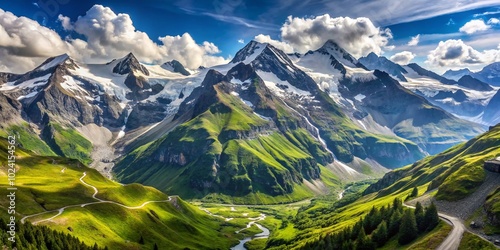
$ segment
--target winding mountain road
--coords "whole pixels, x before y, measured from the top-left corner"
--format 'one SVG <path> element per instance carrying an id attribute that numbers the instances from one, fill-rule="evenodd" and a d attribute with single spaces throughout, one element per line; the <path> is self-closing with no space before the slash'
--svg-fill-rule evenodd
<path id="1" fill-rule="evenodd" d="M 436 250 L 454 250 L 458 249 L 459 246 L 464 232 L 465 232 L 466 228 L 462 221 L 458 218 L 441 213 L 437 213 L 440 218 L 440 219 L 451 225 L 453 228 L 452 230 L 441 244 Z M 404 206 L 410 208 L 415 209 L 415 207 L 403 203 Z"/>
<path id="2" fill-rule="evenodd" d="M 454 217 L 450 216 L 440 213 L 438 213 L 439 217 L 444 221 L 452 225 L 453 227 L 452 231 L 449 233 L 447 237 L 436 250 L 443 250 L 458 249 L 459 246 L 463 235 L 466 229 L 465 226 L 459 218 Z"/>
<path id="3" fill-rule="evenodd" d="M 85 171 L 80 179 L 79 179 L 81 183 L 93 189 L 94 193 L 92 196 L 93 199 L 97 200 L 96 202 L 92 202 L 80 204 L 70 205 L 60 208 L 56 210 L 52 210 L 39 213 L 26 216 L 21 219 L 21 223 L 25 223 L 26 219 L 49 213 L 58 212 L 57 214 L 49 218 L 33 222 L 34 225 L 42 222 L 49 221 L 57 217 L 63 213 L 66 209 L 76 207 L 84 207 L 88 205 L 108 203 L 117 205 L 123 207 L 127 209 L 138 209 L 142 208 L 148 204 L 153 203 L 158 203 L 167 202 L 171 201 L 172 197 L 173 196 L 169 196 L 167 200 L 151 201 L 147 201 L 142 204 L 138 206 L 127 206 L 123 204 L 113 201 L 104 200 L 96 197 L 98 193 L 98 189 L 94 186 L 87 183 L 82 179 L 87 176 Z"/>

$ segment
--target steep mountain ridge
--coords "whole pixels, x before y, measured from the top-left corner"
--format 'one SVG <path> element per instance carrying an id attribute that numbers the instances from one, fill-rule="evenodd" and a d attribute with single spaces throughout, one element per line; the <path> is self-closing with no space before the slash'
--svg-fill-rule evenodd
<path id="1" fill-rule="evenodd" d="M 462 77 L 466 75 L 470 75 L 473 73 L 467 68 L 463 68 L 465 69 L 453 70 L 447 70 L 442 76 L 451 80 L 453 80 L 457 81 Z"/>
<path id="2" fill-rule="evenodd" d="M 499 87 L 500 85 L 500 62 L 495 62 L 491 64 L 486 66 L 479 72 L 472 73 L 472 76 L 482 81 L 492 85 L 495 86 Z"/>
<path id="3" fill-rule="evenodd" d="M 380 57 L 375 54 L 376 53 L 370 52 L 366 57 L 362 57 L 358 59 L 360 63 L 361 63 L 368 68 L 368 69 L 373 70 L 377 69 L 381 71 L 387 72 L 389 75 L 394 76 L 399 80 L 402 81 L 407 81 L 405 77 L 404 76 L 405 73 L 408 73 L 402 66 L 391 61 L 385 57 L 381 56 Z"/>
<path id="4" fill-rule="evenodd" d="M 401 85 L 426 99 L 432 104 L 443 109 L 452 114 L 463 119 L 476 123 L 492 125 L 489 121 L 481 117 L 489 101 L 496 92 L 490 85 L 473 77 L 464 75 L 456 79 L 448 79 L 433 72 L 425 69 L 414 63 L 404 66 L 400 66 L 406 71 L 402 74 L 406 79 L 400 81 Z M 375 58 L 376 55 L 372 55 L 369 66 L 370 69 L 377 69 L 383 71 L 388 71 L 387 67 L 385 63 L 389 60 L 383 57 Z M 398 68 L 396 63 L 389 63 L 392 68 Z M 368 61 L 368 58 L 361 58 L 360 61 Z M 468 71 L 461 71 L 460 72 L 465 73 Z M 448 75 L 452 74 L 450 70 Z"/>

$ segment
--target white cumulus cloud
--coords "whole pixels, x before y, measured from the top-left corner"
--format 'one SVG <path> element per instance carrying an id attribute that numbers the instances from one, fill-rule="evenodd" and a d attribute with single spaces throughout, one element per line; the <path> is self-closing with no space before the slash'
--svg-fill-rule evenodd
<path id="1" fill-rule="evenodd" d="M 407 45 L 410 46 L 417 46 L 420 40 L 420 34 L 415 35 L 417 36 L 411 37 L 411 39 L 408 43 Z"/>
<path id="2" fill-rule="evenodd" d="M 492 25 L 496 25 L 500 24 L 500 19 L 496 18 L 490 18 L 487 22 L 487 23 Z"/>
<path id="3" fill-rule="evenodd" d="M 109 8 L 101 5 L 94 5 L 84 16 L 80 16 L 74 23 L 68 23 L 67 18 L 61 16 L 60 19 L 65 28 L 70 28 L 79 34 L 85 36 L 87 44 L 86 48 L 88 53 L 83 55 L 89 59 L 106 59 L 119 57 L 129 52 L 133 52 L 140 60 L 150 63 L 161 63 L 165 61 L 175 59 L 182 63 L 189 68 L 196 68 L 200 66 L 211 66 L 207 62 L 219 64 L 227 61 L 221 57 L 211 58 L 212 54 L 216 54 L 221 51 L 212 43 L 206 41 L 201 44 L 196 43 L 189 33 L 185 33 L 180 36 L 167 36 L 158 38 L 163 44 L 159 44 L 150 39 L 146 33 L 136 29 L 129 15 L 121 13 L 117 14 Z M 211 59 L 207 61 L 204 59 Z"/>
<path id="4" fill-rule="evenodd" d="M 397 53 L 390 57 L 389 59 L 394 62 L 402 65 L 406 65 L 409 64 L 410 61 L 413 60 L 416 55 L 414 53 L 407 51 L 403 51 L 398 53 Z"/>
<path id="5" fill-rule="evenodd" d="M 70 50 L 70 45 L 66 42 L 54 31 L 42 26 L 37 22 L 31 19 L 24 17 L 17 17 L 12 13 L 0 9 L 0 68 L 4 71 L 9 71 L 17 73 L 23 73 L 32 69 L 48 57 L 64 53 Z"/>
<path id="6" fill-rule="evenodd" d="M 188 33 L 178 36 L 167 36 L 161 37 L 155 42 L 144 32 L 137 30 L 128 14 L 117 14 L 109 8 L 99 5 L 94 5 L 86 13 L 75 20 L 59 15 L 58 19 L 64 29 L 81 35 L 82 39 L 69 37 L 62 39 L 57 32 L 41 25 L 34 20 L 24 17 L 18 17 L 11 13 L 0 9 L 0 60 L 0 70 L 21 73 L 32 69 L 49 57 L 66 53 L 78 60 L 86 62 L 102 62 L 121 57 L 130 52 L 134 53 L 141 61 L 149 63 L 161 63 L 174 59 L 179 61 L 189 68 L 196 68 L 200 66 L 210 66 L 227 62 L 228 60 L 215 54 L 221 53 L 219 49 L 214 43 L 206 41 L 199 44 Z"/>
<path id="7" fill-rule="evenodd" d="M 492 28 L 483 21 L 485 20 L 479 19 L 476 19 L 472 20 L 463 25 L 459 30 L 461 32 L 468 34 L 472 34 L 480 31 L 484 31 L 489 29 Z"/>
<path id="8" fill-rule="evenodd" d="M 382 54 L 384 46 L 387 46 L 389 39 L 392 39 L 392 34 L 390 30 L 377 27 L 366 17 L 353 18 L 347 17 L 331 17 L 328 13 L 320 16 L 303 18 L 289 16 L 287 20 L 281 29 L 281 36 L 283 41 L 289 44 L 298 52 L 302 53 L 320 48 L 327 40 L 332 40 L 347 51 L 356 57 L 366 55 L 371 52 L 378 54 Z"/>
<path id="9" fill-rule="evenodd" d="M 448 40 L 439 42 L 438 46 L 428 54 L 426 63 L 433 65 L 442 67 L 446 66 L 461 67 L 469 65 L 475 65 L 488 64 L 496 61 L 500 61 L 500 50 L 493 49 L 481 51 L 476 50 L 459 39 L 457 40 L 452 39 Z"/>

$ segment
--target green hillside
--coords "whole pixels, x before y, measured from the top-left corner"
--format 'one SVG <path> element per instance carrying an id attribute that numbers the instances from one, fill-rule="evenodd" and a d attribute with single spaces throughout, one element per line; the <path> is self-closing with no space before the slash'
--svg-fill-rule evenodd
<path id="1" fill-rule="evenodd" d="M 367 189 L 367 193 L 378 191 L 380 195 L 398 192 L 416 186 L 421 186 L 428 190 L 432 190 L 438 188 L 436 195 L 436 199 L 451 200 L 458 200 L 471 194 L 482 184 L 487 173 L 483 168 L 483 164 L 487 160 L 500 156 L 500 125 L 492 128 L 487 132 L 469 141 L 453 147 L 439 154 L 424 159 L 404 168 L 396 170 L 388 174 L 377 183 Z"/>
<path id="2" fill-rule="evenodd" d="M 379 210 L 392 204 L 394 199 L 407 200 L 417 186 L 417 196 L 432 190 L 437 199 L 457 200 L 473 193 L 483 181 L 487 173 L 482 166 L 485 161 L 500 155 L 500 126 L 495 126 L 489 131 L 469 141 L 456 146 L 440 154 L 428 157 L 407 167 L 393 171 L 387 174 L 383 178 L 367 187 L 364 183 L 357 184 L 347 187 L 343 199 L 337 201 L 336 195 L 314 198 L 309 206 L 301 208 L 293 218 L 289 218 L 288 226 L 293 228 L 292 234 L 284 236 L 280 234 L 272 234 L 267 243 L 267 249 L 291 249 L 306 248 L 310 246 L 320 246 L 324 244 L 332 244 L 334 239 L 342 238 L 342 232 L 353 229 L 362 217 L 369 215 L 374 208 Z M 444 239 L 451 228 L 442 222 L 436 229 L 426 233 L 409 243 L 402 245 L 398 242 L 397 235 L 389 239 L 381 249 L 425 249 L 436 248 Z M 498 223 L 500 202 L 499 188 L 489 195 L 485 203 L 486 214 L 492 223 Z M 476 237 L 467 236 L 460 247 L 465 247 L 473 241 L 486 245 L 488 244 Z M 361 239 L 355 234 L 351 243 L 355 244 L 354 239 Z M 370 235 L 369 239 L 373 240 L 374 235 Z"/>
<path id="3" fill-rule="evenodd" d="M 228 224 L 208 215 L 177 197 L 169 197 L 155 189 L 136 184 L 123 186 L 105 178 L 96 171 L 86 167 L 78 161 L 59 157 L 48 157 L 36 156 L 18 147 L 16 157 L 16 219 L 20 220 L 28 215 L 41 214 L 26 218 L 30 222 L 48 226 L 62 233 L 77 237 L 88 245 L 106 246 L 110 249 L 152 249 L 155 243 L 162 249 L 182 249 L 187 248 L 226 249 L 238 242 L 231 232 L 221 233 L 222 223 Z M 7 197 L 7 143 L 3 138 L 0 142 L 0 162 L 2 166 L 0 170 L 0 195 Z M 7 211 L 8 199 L 0 199 L 3 220 L 7 220 L 9 215 Z M 94 190 L 82 182 L 96 187 L 99 191 L 96 197 L 106 202 L 100 202 L 92 197 Z M 128 208 L 123 206 L 140 206 L 147 201 L 160 201 L 147 204 L 142 207 Z M 57 216 L 59 208 L 70 206 Z M 81 207 L 86 203 L 95 203 Z M 120 203 L 114 205 L 110 201 Z"/>

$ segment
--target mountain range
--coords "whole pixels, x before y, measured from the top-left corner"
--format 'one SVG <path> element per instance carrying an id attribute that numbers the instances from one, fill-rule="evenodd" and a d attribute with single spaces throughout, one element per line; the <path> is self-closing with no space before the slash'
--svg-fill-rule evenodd
<path id="1" fill-rule="evenodd" d="M 495 70 L 498 63 L 494 63 L 485 67 L 481 72 L 474 73 L 466 69 L 456 71 L 450 70 L 446 72 L 441 76 L 431 71 L 425 69 L 414 63 L 402 66 L 393 62 L 382 56 L 378 56 L 372 53 L 366 57 L 359 58 L 361 62 L 365 63 L 368 68 L 373 70 L 376 69 L 388 72 L 406 88 L 423 97 L 433 104 L 447 111 L 457 117 L 477 123 L 491 126 L 498 123 L 497 117 L 493 115 L 491 109 L 495 102 L 490 103 L 498 90 L 497 81 L 494 76 L 499 74 Z"/>
<path id="2" fill-rule="evenodd" d="M 106 246 L 148 248 L 158 243 L 161 247 L 226 248 L 244 236 L 232 229 L 242 218 L 217 220 L 181 199 L 211 203 L 252 204 L 280 204 L 322 197 L 291 214 L 275 213 L 273 218 L 286 233 L 275 233 L 264 247 L 272 249 L 303 246 L 305 241 L 316 241 L 318 233 L 329 233 L 341 226 L 348 226 L 368 211 L 367 206 L 384 206 L 396 198 L 407 197 L 413 187 L 421 194 L 434 192 L 436 199 L 454 201 L 473 196 L 476 187 L 490 180 L 482 166 L 485 160 L 498 156 L 498 131 L 500 96 L 496 80 L 498 69 L 495 63 L 476 73 L 467 70 L 449 71 L 441 76 L 416 64 L 400 65 L 373 53 L 357 59 L 333 41 L 328 41 L 320 48 L 301 54 L 287 54 L 270 44 L 252 41 L 238 51 L 229 63 L 208 68 L 188 69 L 175 60 L 158 65 L 141 63 L 132 53 L 103 64 L 85 64 L 65 54 L 50 58 L 32 70 L 22 74 L 0 73 L 0 149 L 0 160 L 7 161 L 7 137 L 15 134 L 20 152 L 19 165 L 23 180 L 19 182 L 21 200 L 30 205 L 20 210 L 19 214 L 45 221 L 45 214 L 74 206 L 76 211 L 60 213 L 48 225 L 60 231 L 69 231 L 88 242 Z M 497 218 L 497 191 L 478 203 L 485 204 L 487 216 Z M 147 208 L 135 207 L 138 201 L 161 203 Z M 103 226 L 98 229 L 89 224 L 76 226 L 81 218 Z M 96 200 L 101 209 L 82 209 Z M 141 229 L 129 234 L 121 223 L 123 219 L 128 227 Z M 225 239 L 211 246 L 210 239 Z M 279 228 L 275 221 L 265 226 Z M 61 176 L 57 181 L 49 181 L 55 175 Z M 331 204 L 332 192 L 338 202 Z M 191 236 L 183 244 L 176 241 Z M 94 196 L 89 191 L 89 185 L 94 187 Z M 338 198 L 336 192 L 343 189 Z"/>
<path id="3" fill-rule="evenodd" d="M 479 86 L 478 79 L 459 84 L 415 65 L 399 66 L 372 54 L 359 61 L 332 41 L 328 41 L 319 49 L 290 57 L 272 45 L 252 41 L 239 51 L 229 64 L 188 71 L 177 60 L 158 65 L 143 65 L 132 53 L 105 64 L 83 64 L 66 55 L 50 58 L 30 72 L 19 75 L 2 73 L 0 115 L 4 118 L 3 130 L 21 129 L 27 135 L 20 142 L 25 148 L 47 155 L 59 155 L 77 159 L 125 183 L 140 182 L 188 198 L 201 198 L 216 194 L 252 203 L 291 201 L 309 197 L 342 180 L 362 179 L 383 174 L 387 169 L 400 167 L 471 138 L 484 130 L 481 125 L 454 116 L 447 99 L 461 100 L 461 110 L 470 105 L 472 110 L 487 100 L 471 98 L 480 91 L 493 95 L 493 88 L 481 83 L 481 90 L 471 89 L 470 85 Z M 416 79 L 426 79 L 430 85 L 417 85 Z M 432 97 L 425 94 L 432 91 L 440 92 Z"/>

